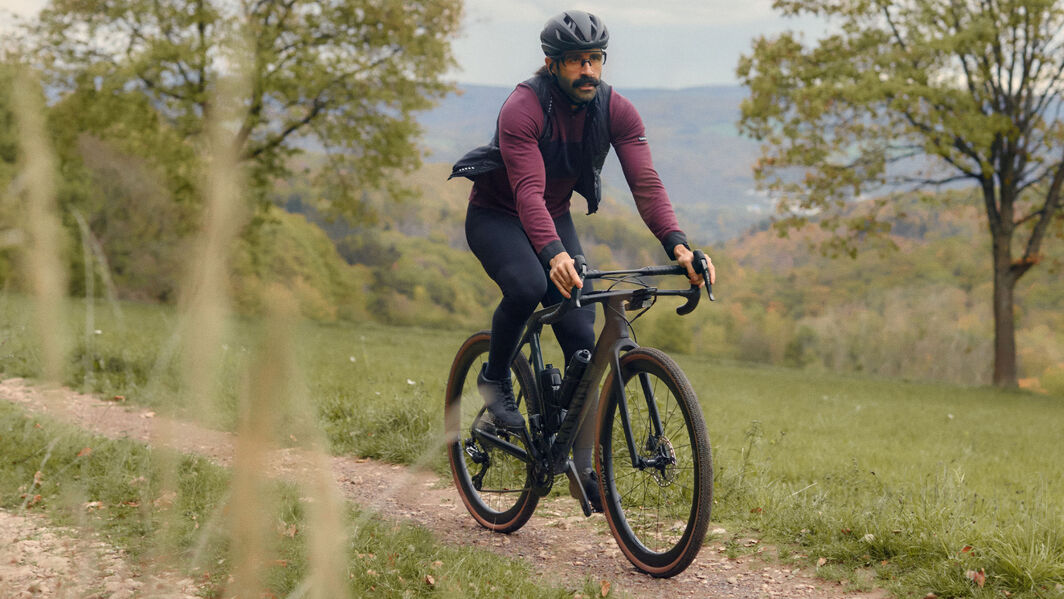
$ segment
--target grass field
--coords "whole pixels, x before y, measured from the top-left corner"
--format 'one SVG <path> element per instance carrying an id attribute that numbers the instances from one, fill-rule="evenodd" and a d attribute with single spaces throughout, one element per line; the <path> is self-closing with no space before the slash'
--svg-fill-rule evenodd
<path id="1" fill-rule="evenodd" d="M 1064 398 L 1034 394 L 728 364 L 687 355 L 677 357 L 700 397 L 715 452 L 715 519 L 731 530 L 756 533 L 780 547 L 782 557 L 816 564 L 822 575 L 866 586 L 871 579 L 902 596 L 979 597 L 1062 597 L 1064 588 Z M 314 413 L 333 450 L 402 463 L 420 463 L 443 470 L 443 452 L 424 452 L 440 434 L 444 383 L 453 354 L 468 332 L 346 324 L 330 325 L 302 324 L 293 342 L 309 405 L 287 407 L 296 415 Z M 123 304 L 120 319 L 109 305 L 95 305 L 93 321 L 86 326 L 84 304 L 76 304 L 70 324 L 72 342 L 65 381 L 73 387 L 124 397 L 157 410 L 227 428 L 236 427 L 241 379 L 262 335 L 256 323 L 234 320 L 222 351 L 217 409 L 204 413 L 182 399 L 178 340 L 172 337 L 178 316 L 169 308 Z M 37 376 L 41 368 L 24 298 L 0 295 L 0 369 L 4 376 Z M 747 550 L 725 539 L 735 552 Z"/>
<path id="2" fill-rule="evenodd" d="M 176 455 L 129 441 L 104 439 L 42 417 L 28 416 L 9 403 L 0 404 L 0 507 L 44 512 L 58 524 L 95 530 L 111 544 L 125 549 L 142 566 L 153 562 L 180 569 L 201 584 L 205 597 L 232 596 L 232 575 L 239 575 L 239 534 L 224 516 L 237 509 L 230 472 L 203 459 Z M 385 522 L 348 507 L 341 516 L 346 536 L 330 529 L 329 536 L 341 540 L 333 575 L 339 573 L 344 590 L 334 594 L 320 591 L 320 580 L 315 580 L 308 546 L 314 542 L 314 523 L 307 506 L 306 490 L 294 484 L 271 483 L 263 489 L 276 517 L 267 524 L 257 555 L 255 596 L 272 597 L 436 597 L 503 596 L 533 599 L 572 597 L 572 590 L 544 586 L 526 564 L 476 549 L 443 546 L 425 531 L 414 526 Z M 319 588 L 308 594 L 308 580 Z M 590 596 L 591 586 L 580 590 Z"/>

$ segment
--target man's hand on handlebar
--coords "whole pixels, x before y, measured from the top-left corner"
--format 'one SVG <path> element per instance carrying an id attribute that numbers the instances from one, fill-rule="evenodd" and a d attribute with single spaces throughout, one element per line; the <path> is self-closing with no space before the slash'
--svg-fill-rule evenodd
<path id="1" fill-rule="evenodd" d="M 550 271 L 549 276 L 552 281 L 566 299 L 571 297 L 570 291 L 573 287 L 582 288 L 583 284 L 581 279 L 574 265 L 574 261 L 567 252 L 561 252 L 553 257 L 550 261 Z"/>
<path id="2" fill-rule="evenodd" d="M 697 273 L 694 266 L 694 253 L 684 245 L 676 245 L 673 251 L 678 263 L 686 269 L 689 280 L 692 286 L 703 287 L 704 283 L 702 275 Z M 708 256 L 706 258 L 709 274 L 710 285 L 715 284 L 715 268 L 711 260 Z"/>

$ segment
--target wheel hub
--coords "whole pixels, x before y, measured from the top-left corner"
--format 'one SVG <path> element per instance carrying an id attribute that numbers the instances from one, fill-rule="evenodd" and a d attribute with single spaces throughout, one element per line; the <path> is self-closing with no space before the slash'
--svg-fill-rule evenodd
<path id="1" fill-rule="evenodd" d="M 665 435 L 648 438 L 646 448 L 649 455 L 646 460 L 646 465 L 651 471 L 652 476 L 659 486 L 664 487 L 671 485 L 675 480 L 677 473 L 676 463 L 677 465 L 676 455 L 671 442 Z"/>

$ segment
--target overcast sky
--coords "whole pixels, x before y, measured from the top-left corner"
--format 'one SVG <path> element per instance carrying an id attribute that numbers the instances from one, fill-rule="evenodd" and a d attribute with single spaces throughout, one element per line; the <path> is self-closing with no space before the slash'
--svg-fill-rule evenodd
<path id="1" fill-rule="evenodd" d="M 748 53 L 754 37 L 794 29 L 814 37 L 824 30 L 823 23 L 807 19 L 784 19 L 773 12 L 770 0 L 498 0 L 466 0 L 463 31 L 453 46 L 460 68 L 452 75 L 458 82 L 510 86 L 528 77 L 544 61 L 537 37 L 548 18 L 570 8 L 585 10 L 602 18 L 611 33 L 604 78 L 616 86 L 680 88 L 712 84 L 736 84 L 735 69 L 741 54 Z"/>
<path id="2" fill-rule="evenodd" d="M 735 68 L 741 54 L 748 53 L 754 37 L 794 29 L 816 37 L 823 29 L 823 24 L 812 20 L 783 19 L 772 11 L 770 0 L 466 0 L 464 25 L 453 47 L 459 66 L 448 78 L 463 83 L 511 86 L 528 77 L 544 61 L 537 36 L 548 18 L 570 8 L 586 10 L 602 18 L 611 34 L 604 79 L 623 88 L 646 87 L 680 88 L 712 84 L 736 84 Z M 26 16 L 32 15 L 44 5 L 44 0 L 0 0 L 0 8 Z"/>

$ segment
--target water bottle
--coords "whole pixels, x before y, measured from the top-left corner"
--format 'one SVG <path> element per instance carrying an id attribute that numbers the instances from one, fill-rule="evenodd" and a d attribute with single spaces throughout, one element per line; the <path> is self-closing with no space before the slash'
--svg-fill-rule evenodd
<path id="1" fill-rule="evenodd" d="M 586 370 L 591 358 L 591 354 L 589 350 L 583 349 L 577 351 L 573 356 L 566 370 L 565 376 L 558 394 L 558 404 L 563 408 L 568 409 L 577 386 Z"/>
<path id="2" fill-rule="evenodd" d="M 561 375 L 560 371 L 551 364 L 547 364 L 545 368 L 540 373 L 540 388 L 544 402 L 544 404 L 556 409 L 558 405 L 559 397 L 558 393 L 562 383 Z"/>

